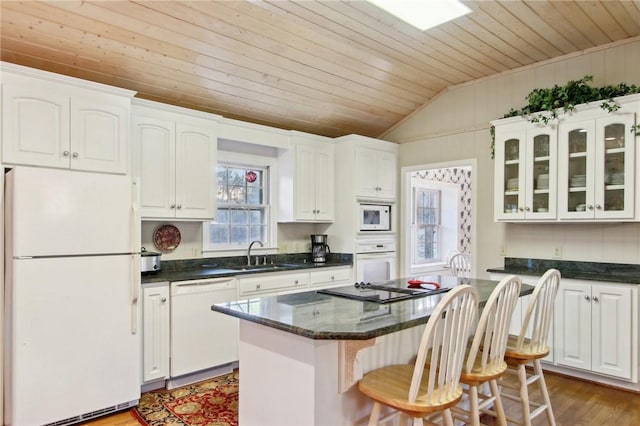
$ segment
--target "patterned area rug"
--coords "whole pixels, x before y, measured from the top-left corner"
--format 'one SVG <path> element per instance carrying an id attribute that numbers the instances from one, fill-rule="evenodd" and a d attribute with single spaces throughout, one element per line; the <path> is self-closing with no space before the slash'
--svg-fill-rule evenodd
<path id="1" fill-rule="evenodd" d="M 142 395 L 138 407 L 131 410 L 142 424 L 152 426 L 178 425 L 183 426 L 238 426 L 238 381 L 239 373 L 236 369 L 234 372 L 208 380 L 172 390 L 161 390 L 149 392 Z"/>

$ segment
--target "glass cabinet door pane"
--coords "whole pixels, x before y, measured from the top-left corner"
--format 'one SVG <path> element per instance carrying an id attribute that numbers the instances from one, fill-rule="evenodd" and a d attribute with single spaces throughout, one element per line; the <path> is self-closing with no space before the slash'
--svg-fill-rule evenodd
<path id="1" fill-rule="evenodd" d="M 615 123 L 605 126 L 604 132 L 604 144 L 605 148 L 604 163 L 604 168 L 605 174 L 603 183 L 604 185 L 604 211 L 617 211 L 625 209 L 624 199 L 625 151 L 625 125 L 621 123 Z"/>
<path id="2" fill-rule="evenodd" d="M 504 185 L 504 209 L 505 213 L 515 213 L 518 211 L 519 201 L 519 188 L 520 184 L 519 180 L 520 164 L 520 140 L 515 138 L 505 140 Z"/>
<path id="3" fill-rule="evenodd" d="M 569 148 L 568 168 L 569 172 L 569 181 L 568 210 L 580 212 L 585 211 L 586 207 L 587 176 L 589 172 L 587 169 L 587 129 L 576 129 L 569 132 L 568 138 Z"/>
<path id="4" fill-rule="evenodd" d="M 549 211 L 549 184 L 550 150 L 550 136 L 546 134 L 536 135 L 533 139 L 533 153 L 534 151 L 533 178 L 534 185 L 533 192 L 533 212 L 539 212 L 541 213 Z"/>
<path id="5" fill-rule="evenodd" d="M 609 149 L 622 148 L 625 146 L 625 125 L 621 123 L 614 123 L 606 126 L 604 131 L 605 139 L 605 149 Z"/>

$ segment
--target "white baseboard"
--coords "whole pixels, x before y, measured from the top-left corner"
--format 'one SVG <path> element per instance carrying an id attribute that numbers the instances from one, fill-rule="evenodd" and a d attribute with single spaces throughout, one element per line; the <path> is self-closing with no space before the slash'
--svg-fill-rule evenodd
<path id="1" fill-rule="evenodd" d="M 199 371 L 195 373 L 185 375 L 177 377 L 171 377 L 166 384 L 166 389 L 170 390 L 219 376 L 230 373 L 236 368 L 238 367 L 238 362 L 231 363 L 205 370 Z"/>

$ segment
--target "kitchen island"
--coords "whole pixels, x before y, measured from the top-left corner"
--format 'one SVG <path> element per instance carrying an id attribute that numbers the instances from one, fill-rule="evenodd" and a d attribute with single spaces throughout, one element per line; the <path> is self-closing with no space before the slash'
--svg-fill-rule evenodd
<path id="1" fill-rule="evenodd" d="M 349 425 L 366 423 L 370 410 L 370 401 L 353 386 L 366 372 L 393 363 L 409 363 L 416 352 L 425 324 L 433 310 L 445 293 L 425 294 L 392 303 L 380 303 L 350 299 L 310 291 L 299 293 L 236 301 L 212 306 L 212 310 L 240 318 L 240 384 L 239 423 L 243 425 L 296 425 Z M 462 283 L 470 284 L 479 291 L 481 305 L 486 301 L 497 282 L 483 279 L 457 279 L 453 277 L 418 277 L 424 281 L 439 282 L 443 288 L 451 288 Z M 407 288 L 407 279 L 399 279 L 383 283 L 388 286 Z M 521 296 L 533 292 L 532 286 L 522 285 Z"/>

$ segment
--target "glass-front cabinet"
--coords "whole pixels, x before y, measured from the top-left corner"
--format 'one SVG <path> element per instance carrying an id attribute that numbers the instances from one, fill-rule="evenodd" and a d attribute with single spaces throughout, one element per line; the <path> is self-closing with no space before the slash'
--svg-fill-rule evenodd
<path id="1" fill-rule="evenodd" d="M 556 180 L 557 142 L 556 131 L 550 128 L 534 126 L 523 120 L 518 120 L 506 126 L 496 127 L 495 150 L 496 171 L 495 176 L 496 181 L 495 192 L 495 219 L 499 221 L 542 220 L 556 219 Z"/>
<path id="2" fill-rule="evenodd" d="M 558 215 L 559 219 L 634 219 L 634 196 L 635 136 L 631 130 L 635 120 L 634 114 L 604 113 L 599 118 L 581 121 L 567 121 L 559 126 L 559 150 Z"/>
<path id="3" fill-rule="evenodd" d="M 494 217 L 496 221 L 510 222 L 535 221 L 553 222 L 620 221 L 640 221 L 640 196 L 636 194 L 640 189 L 635 183 L 637 160 L 636 144 L 640 138 L 640 93 L 610 100 L 577 105 L 573 111 L 568 112 L 558 111 L 558 116 L 548 125 L 534 124 L 521 116 L 492 121 L 495 129 Z"/>

